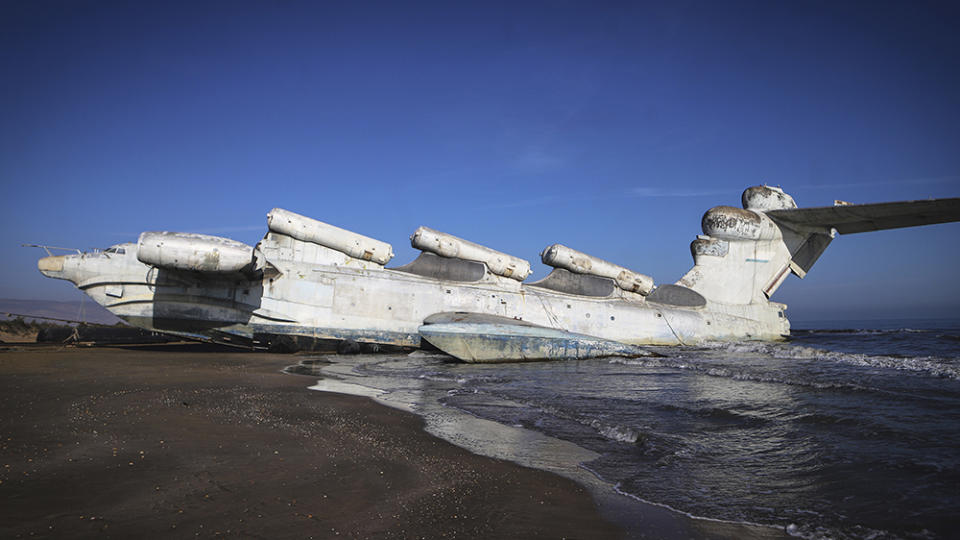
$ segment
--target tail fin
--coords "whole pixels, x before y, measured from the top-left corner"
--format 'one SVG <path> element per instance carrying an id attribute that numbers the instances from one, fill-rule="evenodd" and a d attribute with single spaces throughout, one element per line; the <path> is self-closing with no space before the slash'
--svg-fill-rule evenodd
<path id="1" fill-rule="evenodd" d="M 722 206 L 709 210 L 702 218 L 703 233 L 691 245 L 695 266 L 677 283 L 694 290 L 714 302 L 729 304 L 745 304 L 767 301 L 791 273 L 803 278 L 826 249 L 837 233 L 845 234 L 931 224 L 960 221 L 960 198 L 853 205 L 838 202 L 838 206 L 798 209 L 793 199 L 779 188 L 758 185 L 743 191 L 742 200 L 744 209 Z"/>

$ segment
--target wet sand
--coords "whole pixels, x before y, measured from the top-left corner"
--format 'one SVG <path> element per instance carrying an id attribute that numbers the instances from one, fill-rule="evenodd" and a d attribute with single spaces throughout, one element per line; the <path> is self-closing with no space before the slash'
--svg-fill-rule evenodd
<path id="1" fill-rule="evenodd" d="M 612 538 L 623 533 L 602 518 L 589 494 L 575 482 L 549 473 L 475 455 L 423 432 L 421 418 L 354 396 L 306 391 L 316 378 L 279 372 L 298 360 L 296 356 L 226 352 L 181 345 L 91 349 L 7 345 L 0 351 L 0 538 L 60 537 L 211 536 L 326 538 Z"/>

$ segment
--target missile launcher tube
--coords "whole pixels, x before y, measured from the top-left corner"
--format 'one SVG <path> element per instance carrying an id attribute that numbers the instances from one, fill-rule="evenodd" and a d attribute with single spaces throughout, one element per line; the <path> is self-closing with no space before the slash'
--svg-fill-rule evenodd
<path id="1" fill-rule="evenodd" d="M 492 273 L 518 281 L 522 281 L 531 274 L 530 264 L 528 261 L 464 240 L 454 236 L 424 227 L 419 227 L 411 237 L 411 244 L 414 248 L 450 258 L 456 258 L 486 263 L 487 267 Z"/>
<path id="2" fill-rule="evenodd" d="M 649 294 L 653 288 L 654 282 L 651 277 L 634 272 L 628 269 L 578 251 L 560 244 L 554 244 L 544 249 L 541 253 L 541 259 L 544 264 L 552 267 L 565 269 L 575 273 L 593 275 L 613 279 L 621 289 L 643 295 Z"/>
<path id="3" fill-rule="evenodd" d="M 241 272 L 252 267 L 253 259 L 253 248 L 240 242 L 225 238 L 200 234 L 155 231 L 142 233 L 139 238 L 137 248 L 137 258 L 143 263 L 161 268 L 209 273 L 232 273 Z"/>
<path id="4" fill-rule="evenodd" d="M 267 214 L 269 230 L 292 237 L 301 241 L 313 243 L 335 250 L 355 258 L 373 262 L 384 266 L 394 255 L 390 244 L 349 231 L 280 208 L 276 208 Z"/>

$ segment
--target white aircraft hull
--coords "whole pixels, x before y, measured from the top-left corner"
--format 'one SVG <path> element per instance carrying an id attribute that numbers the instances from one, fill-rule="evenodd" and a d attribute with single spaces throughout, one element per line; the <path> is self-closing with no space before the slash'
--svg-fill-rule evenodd
<path id="1" fill-rule="evenodd" d="M 436 280 L 389 269 L 369 269 L 299 264 L 286 267 L 288 278 L 216 283 L 201 277 L 192 283 L 156 285 L 156 270 L 133 259 L 118 274 L 101 274 L 92 280 L 78 283 L 79 288 L 118 317 L 136 326 L 236 344 L 247 338 L 256 346 L 255 335 L 289 335 L 328 340 L 344 340 L 414 347 L 422 345 L 418 329 L 429 315 L 446 312 L 486 313 L 634 345 L 667 345 L 694 344 L 705 340 L 780 339 L 789 334 L 788 320 L 779 316 L 783 305 L 707 306 L 695 309 L 664 305 L 629 297 L 587 298 L 524 285 L 492 275 L 480 283 L 464 284 Z"/>
<path id="2" fill-rule="evenodd" d="M 529 273 L 528 262 L 422 227 L 412 239 L 424 252 L 415 262 L 395 269 L 382 265 L 393 255 L 390 245 L 277 209 L 269 215 L 270 230 L 255 248 L 224 239 L 177 233 L 143 233 L 138 244 L 123 244 L 106 251 L 40 259 L 39 268 L 46 276 L 69 280 L 115 315 L 136 326 L 191 338 L 257 348 L 300 348 L 346 343 L 417 347 L 430 343 L 468 362 L 583 357 L 640 345 L 688 345 L 714 340 L 778 340 L 790 335 L 784 305 L 767 299 L 791 272 L 802 278 L 839 229 L 849 226 L 857 231 L 960 220 L 958 199 L 853 206 L 839 209 L 796 209 L 791 197 L 774 188 L 749 188 L 744 195 L 745 210 L 717 206 L 704 216 L 704 233 L 691 246 L 696 266 L 678 282 L 654 288 L 650 278 L 555 244 L 544 251 L 544 261 L 557 267 L 548 278 L 527 285 L 521 282 Z M 528 340 L 529 346 L 495 350 L 507 339 Z M 859 219 L 853 226 L 841 223 L 843 217 Z M 430 328 L 431 317 L 437 321 L 447 326 Z M 885 226 L 881 214 L 895 216 Z M 477 346 L 490 346 L 488 353 L 475 351 Z M 837 222 L 821 223 L 827 213 Z"/>

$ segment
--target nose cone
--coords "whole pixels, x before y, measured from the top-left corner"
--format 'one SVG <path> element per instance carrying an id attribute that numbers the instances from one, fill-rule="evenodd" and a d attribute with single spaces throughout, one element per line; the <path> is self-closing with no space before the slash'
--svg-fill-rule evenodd
<path id="1" fill-rule="evenodd" d="M 67 279 L 64 275 L 64 264 L 65 256 L 50 256 L 39 259 L 38 263 L 38 268 L 41 273 L 47 277 L 59 279 Z"/>

